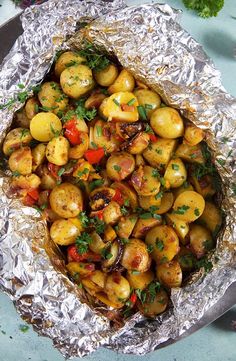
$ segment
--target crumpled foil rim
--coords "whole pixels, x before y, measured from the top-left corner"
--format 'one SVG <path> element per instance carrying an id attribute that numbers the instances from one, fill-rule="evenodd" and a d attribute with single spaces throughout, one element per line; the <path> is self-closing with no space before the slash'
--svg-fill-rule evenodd
<path id="1" fill-rule="evenodd" d="M 168 311 L 152 320 L 147 320 L 138 313 L 129 319 L 124 326 L 119 329 L 111 328 L 110 321 L 99 312 L 80 302 L 84 295 L 71 283 L 63 272 L 63 266 L 55 249 L 48 239 L 46 225 L 41 219 L 37 211 L 23 206 L 17 199 L 8 199 L 7 192 L 9 179 L 2 174 L 0 181 L 1 200 L 0 205 L 0 288 L 9 294 L 21 316 L 34 325 L 34 329 L 40 334 L 51 338 L 54 344 L 66 357 L 83 356 L 95 350 L 101 345 L 125 353 L 144 354 L 151 351 L 170 338 L 174 339 L 198 321 L 208 309 L 221 298 L 230 284 L 236 280 L 236 275 L 235 204 L 232 191 L 235 180 L 235 136 L 236 102 L 221 85 L 220 74 L 197 42 L 178 24 L 179 12 L 164 4 L 147 4 L 127 8 L 123 2 L 116 0 L 112 2 L 89 0 L 77 1 L 69 0 L 63 1 L 51 0 L 39 6 L 34 6 L 26 10 L 22 17 L 24 32 L 5 59 L 0 69 L 1 80 L 0 89 L 0 96 L 4 102 L 20 93 L 17 84 L 24 84 L 26 89 L 40 82 L 50 67 L 56 50 L 70 46 L 80 47 L 82 37 L 85 36 L 98 45 L 102 45 L 107 51 L 116 55 L 121 64 L 159 93 L 167 104 L 181 110 L 183 115 L 207 131 L 207 142 L 211 149 L 219 172 L 222 178 L 224 197 L 221 208 L 226 212 L 226 224 L 219 237 L 216 251 L 212 255 L 213 268 L 207 275 L 202 271 L 193 275 L 191 282 L 181 289 L 173 289 L 171 295 L 172 306 Z M 21 105 L 18 101 L 10 109 L 0 110 L 3 121 L 0 127 L 1 140 L 10 124 L 13 114 Z M 78 21 L 89 21 L 96 19 L 88 25 L 85 31 L 74 34 Z M 51 246 L 50 261 L 45 250 L 45 243 L 47 248 Z M 67 42 L 67 37 L 73 35 Z"/>

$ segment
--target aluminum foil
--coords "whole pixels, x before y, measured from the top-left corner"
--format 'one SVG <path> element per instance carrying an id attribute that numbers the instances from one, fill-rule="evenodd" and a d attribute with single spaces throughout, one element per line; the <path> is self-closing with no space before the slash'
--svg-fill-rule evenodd
<path id="1" fill-rule="evenodd" d="M 206 275 L 202 270 L 194 275 L 186 286 L 180 289 L 173 289 L 171 295 L 172 307 L 166 312 L 153 320 L 149 320 L 137 313 L 118 329 L 111 324 L 98 307 L 89 306 L 84 294 L 65 275 L 63 261 L 54 245 L 50 242 L 45 224 L 36 210 L 24 206 L 16 199 L 7 197 L 9 178 L 2 171 L 0 179 L 0 286 L 11 298 L 22 317 L 33 324 L 35 329 L 39 334 L 50 337 L 55 345 L 65 357 L 83 356 L 103 346 L 125 353 L 144 354 L 153 350 L 159 345 L 170 338 L 174 339 L 198 321 L 208 309 L 221 298 L 230 284 L 236 281 L 235 197 L 234 193 L 236 181 L 235 160 L 236 126 L 236 100 L 227 93 L 221 84 L 220 75 L 201 47 L 178 23 L 180 13 L 167 5 L 151 4 L 127 8 L 123 2 L 118 0 L 111 2 L 92 0 L 69 0 L 61 1 L 51 0 L 44 4 L 27 9 L 22 17 L 24 32 L 6 58 L 0 69 L 0 103 L 5 103 L 19 94 L 19 84 L 24 84 L 26 91 L 41 81 L 51 66 L 56 49 L 81 46 L 81 39 L 85 37 L 102 46 L 109 52 L 116 55 L 121 64 L 159 93 L 166 103 L 180 110 L 182 114 L 207 132 L 207 142 L 210 147 L 223 184 L 223 198 L 221 206 L 226 215 L 225 225 L 219 236 L 216 249 L 210 257 L 215 267 Z M 14 111 L 22 105 L 17 101 L 8 109 L 0 110 L 0 141 L 4 138 L 6 131 L 11 123 Z M 77 24 L 84 21 L 89 22 L 88 26 L 76 33 Z"/>

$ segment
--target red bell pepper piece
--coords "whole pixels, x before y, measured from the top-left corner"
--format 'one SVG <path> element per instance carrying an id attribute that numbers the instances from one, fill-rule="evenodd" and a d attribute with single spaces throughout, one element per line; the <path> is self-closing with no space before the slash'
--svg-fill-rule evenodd
<path id="1" fill-rule="evenodd" d="M 158 139 L 156 135 L 154 134 L 149 134 L 149 137 L 152 142 L 156 142 Z"/>
<path id="2" fill-rule="evenodd" d="M 77 129 L 76 124 L 76 120 L 74 119 L 72 119 L 70 120 L 64 124 L 63 128 L 65 128 L 64 136 L 68 139 L 70 143 L 74 146 L 81 144 L 82 142 L 80 135 L 80 131 Z"/>
<path id="3" fill-rule="evenodd" d="M 113 198 L 111 199 L 116 202 L 121 206 L 124 204 L 124 201 L 121 191 L 118 189 L 115 190 L 116 192 Z"/>
<path id="4" fill-rule="evenodd" d="M 84 156 L 89 163 L 91 164 L 95 164 L 100 162 L 100 160 L 104 157 L 105 153 L 104 149 L 103 148 L 100 148 L 96 149 L 91 149 L 87 150 L 84 154 Z"/>
<path id="5" fill-rule="evenodd" d="M 23 199 L 23 204 L 26 206 L 32 206 L 36 204 L 39 198 L 39 193 L 38 189 L 29 189 L 27 192 L 27 193 Z"/>
<path id="6" fill-rule="evenodd" d="M 38 201 L 39 197 L 39 193 L 38 189 L 31 189 L 27 191 L 27 194 L 36 201 Z"/>
<path id="7" fill-rule="evenodd" d="M 134 304 L 135 304 L 137 300 L 137 296 L 135 292 L 133 292 L 130 297 L 130 301 Z"/>
<path id="8" fill-rule="evenodd" d="M 75 245 L 72 245 L 67 248 L 68 261 L 71 262 L 69 261 L 81 262 L 85 260 L 87 261 L 91 261 L 95 262 L 97 261 L 101 261 L 101 255 L 97 254 L 94 253 L 90 251 L 83 254 L 79 254 Z"/>
<path id="9" fill-rule="evenodd" d="M 133 105 L 129 105 L 124 103 L 120 105 L 122 106 L 121 107 L 122 111 L 129 112 L 134 112 L 135 110 L 135 106 Z"/>
<path id="10" fill-rule="evenodd" d="M 58 176 L 58 172 L 60 168 L 61 167 L 52 163 L 48 162 L 48 169 L 52 176 L 58 180 L 59 179 L 61 178 Z"/>

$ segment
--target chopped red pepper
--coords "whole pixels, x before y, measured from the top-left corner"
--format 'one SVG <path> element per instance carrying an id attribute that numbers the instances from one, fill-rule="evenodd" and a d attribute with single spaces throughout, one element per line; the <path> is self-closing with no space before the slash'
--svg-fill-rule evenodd
<path id="1" fill-rule="evenodd" d="M 100 160 L 104 157 L 105 153 L 104 149 L 103 148 L 100 148 L 96 149 L 91 149 L 87 150 L 84 154 L 84 156 L 86 159 L 90 164 L 94 164 L 99 163 Z"/>
<path id="2" fill-rule="evenodd" d="M 65 128 L 65 131 L 64 136 L 68 139 L 70 143 L 74 146 L 81 144 L 82 142 L 80 135 L 80 131 L 77 129 L 76 124 L 76 120 L 74 119 L 72 119 L 70 120 L 64 124 L 63 128 Z"/>
<path id="3" fill-rule="evenodd" d="M 130 297 L 130 301 L 134 304 L 135 304 L 137 300 L 137 296 L 135 292 L 133 292 Z"/>
<path id="4" fill-rule="evenodd" d="M 27 191 L 27 194 L 36 201 L 38 201 L 39 197 L 39 193 L 38 189 L 31 189 Z"/>
<path id="5" fill-rule="evenodd" d="M 48 162 L 48 169 L 52 176 L 57 179 L 60 179 L 59 175 L 58 177 L 58 172 L 60 168 L 61 167 L 52 163 Z"/>
<path id="6" fill-rule="evenodd" d="M 121 191 L 118 189 L 115 190 L 116 192 L 113 198 L 111 199 L 116 202 L 121 206 L 124 204 L 124 201 Z"/>
<path id="7" fill-rule="evenodd" d="M 156 135 L 154 134 L 149 134 L 150 139 L 152 142 L 156 142 L 158 139 Z"/>
<path id="8" fill-rule="evenodd" d="M 135 106 L 133 105 L 129 105 L 124 103 L 120 105 L 122 106 L 121 107 L 122 111 L 130 112 L 134 112 L 135 110 Z"/>
<path id="9" fill-rule="evenodd" d="M 26 206 L 33 206 L 36 202 L 36 200 L 32 198 L 32 197 L 27 194 L 23 199 L 23 204 Z"/>
<path id="10" fill-rule="evenodd" d="M 79 254 L 75 245 L 72 245 L 67 248 L 68 261 L 71 262 L 71 261 L 80 262 L 85 260 L 90 261 L 96 262 L 97 261 L 101 261 L 101 255 L 97 254 L 94 253 L 90 251 L 83 254 Z"/>

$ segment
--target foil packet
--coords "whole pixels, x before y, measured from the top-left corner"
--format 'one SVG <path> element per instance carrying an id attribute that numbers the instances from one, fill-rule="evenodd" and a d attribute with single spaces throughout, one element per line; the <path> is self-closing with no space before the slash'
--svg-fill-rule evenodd
<path id="1" fill-rule="evenodd" d="M 153 350 L 168 339 L 175 339 L 200 320 L 204 313 L 222 297 L 227 289 L 236 279 L 236 259 L 235 190 L 236 178 L 235 161 L 236 129 L 236 99 L 230 96 L 221 85 L 220 75 L 201 47 L 179 24 L 180 12 L 164 4 L 146 4 L 138 6 L 127 7 L 123 1 L 81 0 L 50 0 L 44 4 L 26 9 L 22 16 L 24 34 L 20 36 L 0 67 L 0 104 L 10 103 L 8 107 L 0 110 L 0 140 L 2 141 L 12 121 L 14 112 L 22 106 L 21 101 L 26 91 L 30 96 L 32 87 L 40 83 L 52 64 L 57 50 L 73 47 L 80 48 L 82 39 L 86 38 L 116 57 L 122 65 L 128 69 L 139 79 L 158 92 L 167 104 L 180 110 L 182 115 L 207 132 L 206 139 L 222 181 L 223 195 L 220 206 L 226 215 L 224 226 L 219 235 L 216 249 L 210 257 L 213 267 L 207 274 L 202 270 L 194 274 L 186 285 L 179 289 L 172 289 L 171 297 L 172 305 L 166 312 L 152 320 L 147 319 L 138 313 L 128 319 L 125 324 L 117 328 L 104 314 L 102 308 L 91 304 L 84 293 L 67 278 L 62 257 L 49 238 L 46 224 L 35 209 L 22 206 L 19 200 L 8 197 L 9 176 L 7 172 L 0 171 L 0 288 L 10 296 L 21 316 L 27 321 L 33 324 L 34 329 L 41 335 L 50 337 L 54 345 L 66 357 L 84 356 L 102 346 L 125 353 L 144 354 Z M 86 22 L 86 27 L 77 31 Z M 18 88 L 23 84 L 24 90 Z"/>

